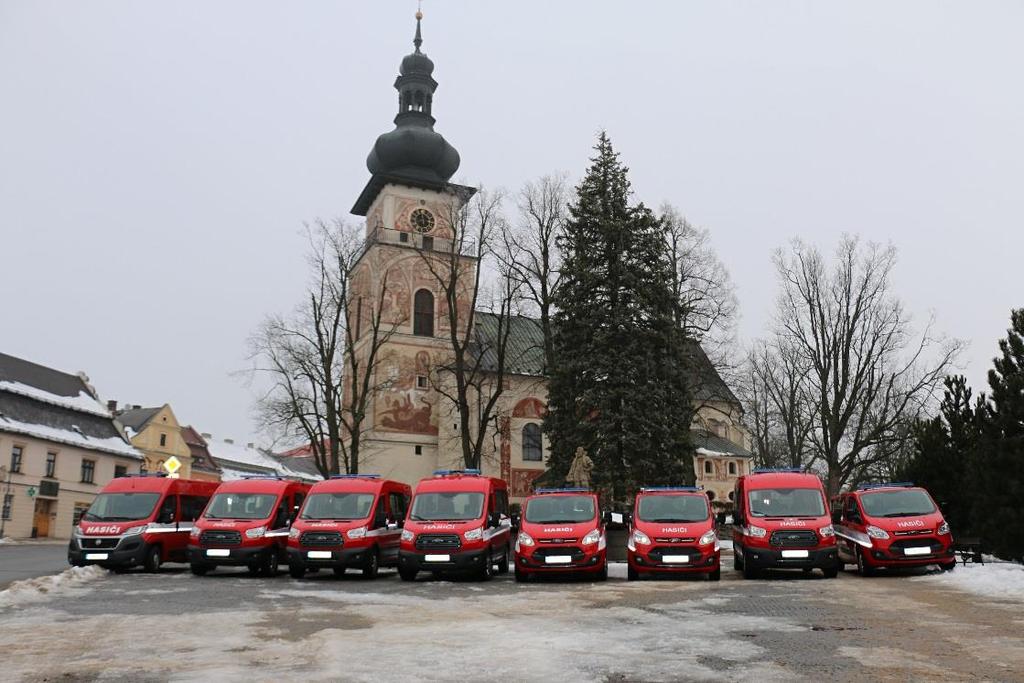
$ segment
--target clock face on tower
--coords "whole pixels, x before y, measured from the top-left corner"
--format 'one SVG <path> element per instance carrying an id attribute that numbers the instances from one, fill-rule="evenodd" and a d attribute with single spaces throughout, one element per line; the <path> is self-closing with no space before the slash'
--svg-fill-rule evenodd
<path id="1" fill-rule="evenodd" d="M 410 222 L 415 231 L 422 233 L 428 233 L 433 229 L 435 222 L 434 218 L 429 210 L 422 208 L 418 208 L 410 213 Z"/>

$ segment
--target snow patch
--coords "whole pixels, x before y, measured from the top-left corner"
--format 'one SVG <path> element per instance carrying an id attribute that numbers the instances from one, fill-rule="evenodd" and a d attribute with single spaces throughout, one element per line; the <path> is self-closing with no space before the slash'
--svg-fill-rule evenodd
<path id="1" fill-rule="evenodd" d="M 910 580 L 931 583 L 938 586 L 946 587 L 1000 600 L 1011 600 L 1024 602 L 1024 565 L 1006 562 L 958 565 L 955 570 L 921 577 L 915 577 Z"/>
<path id="2" fill-rule="evenodd" d="M 0 390 L 25 396 L 42 402 L 104 417 L 110 418 L 111 414 L 97 399 L 82 390 L 75 396 L 67 396 L 54 394 L 30 385 L 0 379 Z"/>
<path id="3" fill-rule="evenodd" d="M 62 443 L 88 449 L 102 451 L 130 457 L 141 460 L 141 454 L 134 447 L 117 437 L 99 438 L 86 436 L 80 432 L 59 429 L 45 425 L 26 423 L 13 420 L 0 414 L 0 426 L 3 430 L 28 435 L 58 443 Z"/>
<path id="4" fill-rule="evenodd" d="M 12 583 L 8 588 L 0 592 L 0 608 L 37 602 L 45 601 L 54 595 L 80 592 L 84 584 L 105 576 L 107 571 L 97 566 L 73 567 L 59 574 L 23 580 Z"/>

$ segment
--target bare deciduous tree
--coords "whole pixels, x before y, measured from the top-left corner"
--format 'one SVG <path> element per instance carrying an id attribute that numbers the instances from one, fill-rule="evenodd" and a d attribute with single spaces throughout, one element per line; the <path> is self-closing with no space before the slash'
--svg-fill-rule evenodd
<path id="1" fill-rule="evenodd" d="M 567 215 L 568 197 L 567 181 L 564 174 L 544 176 L 523 186 L 518 198 L 519 217 L 517 223 L 502 232 L 501 248 L 497 255 L 503 268 L 514 281 L 520 285 L 524 303 L 532 313 L 538 314 L 544 339 L 545 368 L 550 367 L 552 362 L 551 325 L 554 298 L 560 282 L 560 253 L 557 246 L 557 238 L 562 232 Z"/>
<path id="2" fill-rule="evenodd" d="M 814 423 L 814 398 L 808 394 L 808 374 L 810 369 L 794 346 L 776 338 L 772 343 L 758 342 L 746 358 L 746 375 L 742 384 L 748 410 L 747 418 L 752 424 L 756 458 L 759 465 L 766 467 L 804 467 L 810 460 L 810 438 Z"/>
<path id="3" fill-rule="evenodd" d="M 315 463 L 322 476 L 359 472 L 362 434 L 370 427 L 365 424 L 368 401 L 379 387 L 375 384 L 382 346 L 389 340 L 403 320 L 385 317 L 383 307 L 386 275 L 358 297 L 353 296 L 354 275 L 366 247 L 360 229 L 337 219 L 329 223 L 320 220 L 308 227 L 310 283 L 303 302 L 289 316 L 271 315 L 249 339 L 252 374 L 268 378 L 270 385 L 257 402 L 257 411 L 266 425 L 290 440 L 300 439 L 309 445 Z"/>
<path id="4" fill-rule="evenodd" d="M 458 420 L 458 434 L 464 467 L 480 468 L 488 432 L 496 426 L 498 401 L 504 391 L 512 317 L 516 314 L 520 283 L 503 268 L 498 268 L 497 281 L 493 287 L 484 287 L 483 274 L 495 261 L 495 247 L 500 243 L 505 224 L 501 211 L 503 197 L 500 192 L 479 191 L 464 204 L 454 201 L 449 206 L 443 221 L 450 230 L 451 239 L 433 241 L 434 248 L 419 251 L 422 260 L 435 283 L 441 296 L 447 337 L 444 358 L 431 369 L 431 386 L 448 401 Z"/>
<path id="5" fill-rule="evenodd" d="M 908 435 L 903 426 L 920 415 L 932 399 L 963 345 L 935 333 L 931 320 L 917 336 L 901 301 L 893 294 L 891 277 L 896 261 L 896 249 L 872 244 L 862 246 L 857 238 L 846 236 L 839 245 L 833 265 L 830 269 L 817 249 L 795 240 L 789 253 L 779 249 L 774 256 L 780 284 L 772 346 L 792 349 L 800 370 L 795 379 L 806 373 L 802 390 L 814 416 L 809 438 L 814 462 L 820 462 L 827 472 L 827 486 L 831 495 L 903 446 Z"/>

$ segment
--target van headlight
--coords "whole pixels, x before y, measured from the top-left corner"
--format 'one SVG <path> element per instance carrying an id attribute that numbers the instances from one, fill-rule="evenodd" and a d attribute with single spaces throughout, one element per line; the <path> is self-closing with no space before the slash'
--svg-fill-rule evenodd
<path id="1" fill-rule="evenodd" d="M 950 534 L 950 528 L 948 522 L 944 521 L 937 527 L 937 534 L 941 535 Z"/>
<path id="2" fill-rule="evenodd" d="M 144 532 L 149 525 L 140 525 L 125 530 L 123 534 L 124 537 L 128 537 L 138 535 Z"/>
<path id="3" fill-rule="evenodd" d="M 293 540 L 298 538 L 302 532 L 298 529 L 294 527 L 289 530 L 288 538 Z"/>
<path id="4" fill-rule="evenodd" d="M 601 537 L 601 533 L 600 529 L 594 529 L 583 537 L 582 542 L 583 545 L 591 545 L 599 542 Z"/>
<path id="5" fill-rule="evenodd" d="M 260 526 L 262 527 L 258 527 L 246 530 L 245 533 L 246 538 L 252 539 L 256 539 L 260 538 L 264 536 L 267 530 L 265 526 Z"/>
<path id="6" fill-rule="evenodd" d="M 866 526 L 866 532 L 869 537 L 877 539 L 889 539 L 889 534 L 884 530 L 872 525 Z"/>
<path id="7" fill-rule="evenodd" d="M 477 541 L 482 539 L 483 531 L 483 527 L 477 527 L 477 528 L 469 530 L 464 533 L 464 538 L 468 541 Z"/>
<path id="8" fill-rule="evenodd" d="M 401 541 L 409 542 L 413 541 L 415 537 L 415 533 L 412 531 L 407 529 L 403 529 L 401 533 Z"/>
<path id="9" fill-rule="evenodd" d="M 746 535 L 757 538 L 761 538 L 766 537 L 767 533 L 766 529 L 751 525 L 746 528 Z"/>
<path id="10" fill-rule="evenodd" d="M 201 529 L 197 526 L 193 526 L 190 532 L 190 538 L 196 539 L 200 537 L 201 533 Z"/>
<path id="11" fill-rule="evenodd" d="M 77 526 L 76 525 L 73 529 L 72 533 L 72 537 L 77 539 L 83 537 L 83 534 L 81 528 Z"/>
<path id="12" fill-rule="evenodd" d="M 535 545 L 535 541 L 530 535 L 525 532 L 519 532 L 517 539 L 517 544 L 522 546 L 531 547 Z"/>
<path id="13" fill-rule="evenodd" d="M 834 526 L 830 525 L 819 528 L 819 533 L 822 538 L 828 538 L 834 536 Z"/>
<path id="14" fill-rule="evenodd" d="M 360 527 L 354 528 L 347 531 L 346 534 L 347 538 L 352 539 L 356 539 L 365 538 L 367 531 L 367 526 L 362 526 Z"/>
<path id="15" fill-rule="evenodd" d="M 652 543 L 651 539 L 643 532 L 639 530 L 634 530 L 631 538 L 634 543 L 638 545 L 651 545 Z"/>
<path id="16" fill-rule="evenodd" d="M 709 530 L 702 535 L 699 540 L 699 545 L 707 545 L 712 543 L 717 540 L 717 536 L 714 530 Z"/>

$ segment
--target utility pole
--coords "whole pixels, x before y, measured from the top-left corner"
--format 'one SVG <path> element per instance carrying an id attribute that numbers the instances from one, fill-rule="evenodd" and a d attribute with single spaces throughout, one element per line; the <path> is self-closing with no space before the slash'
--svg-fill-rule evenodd
<path id="1" fill-rule="evenodd" d="M 6 482 L 3 501 L 0 501 L 1 504 L 6 501 L 7 496 L 10 495 L 11 489 L 11 478 L 12 472 L 8 469 L 0 466 L 0 475 L 5 475 Z M 6 518 L 6 515 L 0 514 L 0 539 L 4 538 L 4 534 Z M 13 511 L 13 503 L 11 508 Z"/>

